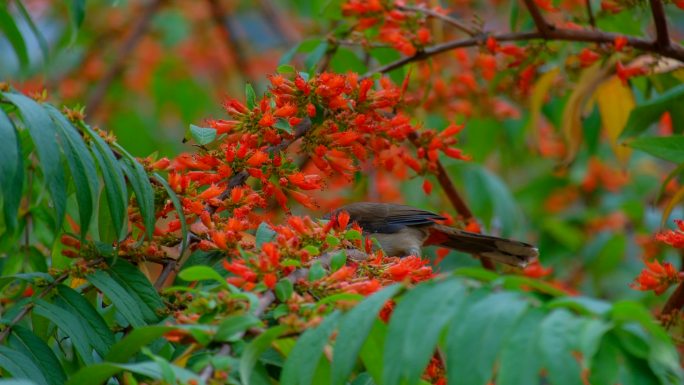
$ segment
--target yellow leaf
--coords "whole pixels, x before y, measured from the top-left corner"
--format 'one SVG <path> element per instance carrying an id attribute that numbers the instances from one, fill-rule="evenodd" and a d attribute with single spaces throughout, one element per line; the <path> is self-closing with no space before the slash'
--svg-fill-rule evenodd
<path id="1" fill-rule="evenodd" d="M 548 92 L 557 76 L 560 71 L 558 68 L 554 68 L 541 76 L 536 82 L 531 90 L 530 103 L 530 113 L 529 128 L 536 143 L 539 143 L 539 130 L 537 130 L 538 123 L 541 112 L 541 110 Z"/>
<path id="2" fill-rule="evenodd" d="M 189 359 L 192 355 L 197 349 L 197 344 L 192 343 L 180 356 L 179 356 L 173 361 L 174 365 L 178 366 L 182 368 L 185 368 Z"/>
<path id="3" fill-rule="evenodd" d="M 683 200 L 684 200 L 684 185 L 677 190 L 677 191 L 664 209 L 661 220 L 661 227 L 664 227 L 665 224 L 675 206 Z"/>
<path id="4" fill-rule="evenodd" d="M 616 59 L 611 57 L 603 66 L 598 62 L 582 71 L 573 91 L 569 97 L 563 112 L 561 129 L 568 145 L 568 151 L 564 163 L 567 165 L 573 161 L 578 151 L 583 139 L 582 121 L 582 116 L 586 108 L 598 86 L 606 79 L 613 68 Z"/>
<path id="5" fill-rule="evenodd" d="M 76 288 L 87 283 L 87 280 L 86 280 L 82 278 L 72 278 L 72 279 L 69 286 L 72 288 Z"/>
<path id="6" fill-rule="evenodd" d="M 608 139 L 612 149 L 620 163 L 625 166 L 631 154 L 631 149 L 627 147 L 618 144 L 618 139 L 624 128 L 629 118 L 630 113 L 635 107 L 635 102 L 633 94 L 630 88 L 624 84 L 617 76 L 613 76 L 600 85 L 596 91 L 596 98 L 604 131 Z"/>

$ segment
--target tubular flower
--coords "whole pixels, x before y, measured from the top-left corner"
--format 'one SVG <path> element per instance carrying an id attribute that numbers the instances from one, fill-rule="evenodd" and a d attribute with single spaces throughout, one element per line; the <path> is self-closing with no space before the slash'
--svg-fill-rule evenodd
<path id="1" fill-rule="evenodd" d="M 678 228 L 677 230 L 668 230 L 664 232 L 659 233 L 655 236 L 656 240 L 660 241 L 669 245 L 676 248 L 684 248 L 684 220 L 679 219 L 674 221 Z"/>
<path id="2" fill-rule="evenodd" d="M 634 289 L 644 291 L 653 290 L 656 295 L 660 295 L 666 291 L 671 285 L 680 282 L 683 278 L 671 263 L 666 262 L 662 264 L 659 261 L 655 260 L 652 262 L 644 261 L 647 268 L 642 270 L 640 274 L 630 286 Z"/>

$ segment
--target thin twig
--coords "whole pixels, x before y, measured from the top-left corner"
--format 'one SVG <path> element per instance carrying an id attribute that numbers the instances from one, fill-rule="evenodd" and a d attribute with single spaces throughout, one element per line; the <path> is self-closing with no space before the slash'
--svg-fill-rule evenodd
<path id="1" fill-rule="evenodd" d="M 427 8 L 417 6 L 403 5 L 396 5 L 397 9 L 411 12 L 422 13 L 426 15 L 443 21 L 448 24 L 449 24 L 471 36 L 478 35 L 479 31 L 466 25 L 460 21 L 452 17 L 448 16 Z"/>
<path id="2" fill-rule="evenodd" d="M 528 9 L 535 24 L 538 31 L 544 36 L 548 36 L 553 27 L 549 25 L 534 1 L 535 0 L 523 0 L 523 1 Z"/>
<path id="3" fill-rule="evenodd" d="M 87 100 L 86 104 L 89 115 L 94 116 L 97 110 L 99 109 L 108 89 L 111 84 L 122 72 L 125 66 L 126 61 L 130 59 L 131 54 L 147 31 L 154 16 L 164 1 L 165 0 L 153 0 L 146 6 L 128 38 L 121 47 L 108 71 L 94 89 Z"/>
<path id="4" fill-rule="evenodd" d="M 650 5 L 652 12 L 657 35 L 656 40 L 656 44 L 659 48 L 664 49 L 670 45 L 670 40 L 668 32 L 667 21 L 665 14 L 664 8 L 661 0 L 650 0 Z"/>

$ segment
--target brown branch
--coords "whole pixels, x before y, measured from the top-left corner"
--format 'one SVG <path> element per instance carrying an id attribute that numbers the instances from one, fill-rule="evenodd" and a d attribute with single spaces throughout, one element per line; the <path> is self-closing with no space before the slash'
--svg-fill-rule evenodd
<path id="1" fill-rule="evenodd" d="M 663 322 L 668 323 L 672 320 L 672 316 L 677 312 L 684 308 L 684 281 L 680 282 L 676 289 L 668 299 L 661 312 L 660 317 Z"/>
<path id="2" fill-rule="evenodd" d="M 649 1 L 652 12 L 657 35 L 655 44 L 660 48 L 664 49 L 670 46 L 670 40 L 668 32 L 667 21 L 665 14 L 664 8 L 661 0 L 651 0 Z"/>
<path id="3" fill-rule="evenodd" d="M 435 55 L 459 48 L 470 47 L 484 44 L 489 36 L 500 42 L 537 40 L 551 40 L 596 43 L 612 43 L 618 37 L 622 36 L 626 37 L 628 45 L 641 50 L 654 53 L 684 62 L 684 47 L 672 44 L 665 47 L 660 47 L 653 41 L 631 36 L 626 36 L 614 33 L 598 31 L 582 30 L 554 29 L 550 31 L 546 37 L 537 31 L 531 32 L 507 33 L 487 35 L 481 35 L 471 38 L 453 40 L 431 46 L 413 56 L 405 57 L 371 71 L 363 76 L 369 77 L 376 73 L 386 73 L 410 63 L 423 60 Z"/>
<path id="4" fill-rule="evenodd" d="M 117 54 L 112 65 L 88 97 L 86 104 L 89 114 L 93 117 L 103 101 L 107 91 L 112 82 L 123 72 L 126 62 L 130 57 L 133 51 L 137 46 L 142 38 L 146 33 L 154 16 L 165 0 L 152 0 L 143 10 L 141 15 L 128 38 L 123 44 Z"/>
<path id="5" fill-rule="evenodd" d="M 236 39 L 233 24 L 228 14 L 219 0 L 207 0 L 209 6 L 212 19 L 214 23 L 220 30 L 226 47 L 229 53 L 233 58 L 236 66 L 242 77 L 248 81 L 253 83 L 254 79 L 252 78 L 248 61 L 244 54 L 245 54 L 245 50 Z"/>
<path id="6" fill-rule="evenodd" d="M 538 31 L 544 36 L 548 36 L 554 27 L 549 25 L 534 1 L 535 0 L 522 0 L 530 13 Z"/>
<path id="7" fill-rule="evenodd" d="M 300 33 L 294 28 L 290 22 L 286 21 L 281 10 L 277 9 L 271 0 L 258 0 L 261 12 L 267 21 L 268 19 L 269 25 L 273 26 L 278 30 L 279 36 L 283 38 L 288 45 L 292 45 L 301 40 Z"/>
<path id="8" fill-rule="evenodd" d="M 417 6 L 403 5 L 397 5 L 396 8 L 403 11 L 407 11 L 412 12 L 425 14 L 427 16 L 435 18 L 443 21 L 448 24 L 449 24 L 471 36 L 478 35 L 479 31 L 466 25 L 460 21 L 452 17 L 440 13 L 430 9 Z"/>

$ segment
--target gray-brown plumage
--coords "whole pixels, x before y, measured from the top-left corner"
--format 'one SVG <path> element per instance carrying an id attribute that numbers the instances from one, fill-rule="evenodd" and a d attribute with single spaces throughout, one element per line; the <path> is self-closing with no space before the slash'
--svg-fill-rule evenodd
<path id="1" fill-rule="evenodd" d="M 422 246 L 435 245 L 490 258 L 496 261 L 511 265 L 524 267 L 532 260 L 538 256 L 537 248 L 527 243 L 469 232 L 436 223 L 435 221 L 447 219 L 437 214 L 405 205 L 385 203 L 360 202 L 343 206 L 331 213 L 333 216 L 344 210 L 350 215 L 350 224 L 356 221 L 366 234 L 376 238 L 386 254 L 392 256 L 420 255 Z"/>

